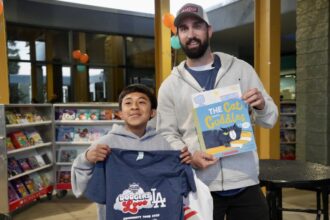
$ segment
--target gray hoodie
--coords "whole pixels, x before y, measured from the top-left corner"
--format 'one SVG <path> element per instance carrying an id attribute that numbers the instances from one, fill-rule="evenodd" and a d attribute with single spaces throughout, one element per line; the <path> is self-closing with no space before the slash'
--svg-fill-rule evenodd
<path id="1" fill-rule="evenodd" d="M 139 137 L 124 128 L 124 126 L 114 124 L 112 129 L 109 133 L 93 143 L 91 147 L 100 144 L 105 144 L 113 148 L 118 148 L 130 150 L 141 150 L 145 151 L 158 150 L 169 150 L 173 149 L 165 139 L 161 136 L 156 133 L 155 129 L 147 126 L 146 133 L 141 137 Z M 75 196 L 78 197 L 82 196 L 86 189 L 88 181 L 90 180 L 94 166 L 94 164 L 89 162 L 85 157 L 86 151 L 77 157 L 74 161 L 71 170 L 71 178 L 72 190 Z M 97 203 L 98 213 L 98 220 L 105 220 L 105 206 Z"/>
<path id="2" fill-rule="evenodd" d="M 184 68 L 185 60 L 177 66 L 173 68 L 172 72 L 161 85 L 158 95 L 157 122 L 157 129 L 175 149 L 181 149 L 185 146 L 188 146 L 190 152 L 192 153 L 200 149 L 196 131 L 194 126 L 192 110 L 193 108 L 191 95 L 203 91 L 200 85 L 188 71 Z M 209 187 L 211 191 L 219 191 L 240 188 L 258 184 L 259 182 L 258 178 L 259 172 L 258 156 L 257 151 L 221 158 L 219 162 L 205 169 L 196 171 L 197 176 Z M 219 88 L 235 84 L 239 84 L 243 95 L 248 89 L 257 88 L 262 94 L 266 103 L 264 110 L 259 110 L 253 109 L 254 122 L 266 128 L 271 128 L 276 123 L 278 115 L 278 110 L 272 99 L 267 93 L 253 68 L 249 64 L 230 55 L 222 53 L 213 53 L 221 58 L 221 67 L 217 75 L 215 84 L 215 88 Z"/>

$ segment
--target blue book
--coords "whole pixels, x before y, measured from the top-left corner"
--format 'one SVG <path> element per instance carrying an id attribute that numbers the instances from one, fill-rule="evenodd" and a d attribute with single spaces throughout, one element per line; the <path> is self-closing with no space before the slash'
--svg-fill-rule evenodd
<path id="1" fill-rule="evenodd" d="M 221 101 L 210 104 L 204 104 L 194 108 L 194 119 L 198 137 L 202 150 L 219 158 L 255 150 L 256 148 L 255 140 L 251 123 L 247 104 L 239 98 L 231 97 L 231 99 Z"/>

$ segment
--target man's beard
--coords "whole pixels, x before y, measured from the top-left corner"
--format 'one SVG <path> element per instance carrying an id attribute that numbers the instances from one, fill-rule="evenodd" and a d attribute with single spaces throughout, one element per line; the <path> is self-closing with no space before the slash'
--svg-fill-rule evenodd
<path id="1" fill-rule="evenodd" d="M 202 41 L 194 37 L 193 38 L 189 40 L 186 44 L 186 45 L 183 45 L 180 40 L 180 44 L 182 49 L 185 53 L 188 58 L 193 59 L 197 59 L 203 56 L 205 53 L 209 45 L 209 44 L 208 40 L 204 41 L 206 42 L 200 42 Z M 191 41 L 195 41 L 199 43 L 199 46 L 197 48 L 189 49 L 187 45 L 189 45 Z M 206 39 L 208 39 L 208 36 L 207 37 Z"/>

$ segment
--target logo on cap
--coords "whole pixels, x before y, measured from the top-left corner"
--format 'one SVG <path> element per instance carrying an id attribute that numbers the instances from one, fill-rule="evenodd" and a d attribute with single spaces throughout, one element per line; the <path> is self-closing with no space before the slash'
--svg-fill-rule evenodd
<path id="1" fill-rule="evenodd" d="M 197 7 L 189 6 L 187 7 L 182 9 L 181 12 L 181 13 L 186 12 L 191 12 L 195 13 L 198 12 L 198 8 Z"/>

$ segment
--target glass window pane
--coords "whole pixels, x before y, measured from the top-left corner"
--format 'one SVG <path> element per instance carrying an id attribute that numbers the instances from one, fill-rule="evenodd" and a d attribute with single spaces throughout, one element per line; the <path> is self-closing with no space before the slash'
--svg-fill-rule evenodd
<path id="1" fill-rule="evenodd" d="M 153 39 L 144 38 L 130 37 L 126 37 L 127 51 L 127 66 L 138 67 L 154 67 L 155 58 L 154 41 Z"/>
<path id="2" fill-rule="evenodd" d="M 106 99 L 105 85 L 104 74 L 104 69 L 90 68 L 89 71 L 89 84 L 90 100 L 93 101 L 98 101 L 98 102 L 107 100 Z"/>
<path id="3" fill-rule="evenodd" d="M 62 92 L 63 95 L 62 102 L 65 103 L 72 101 L 71 86 L 71 68 L 69 66 L 66 66 L 62 67 L 62 75 L 63 79 Z"/>
<path id="4" fill-rule="evenodd" d="M 10 39 L 7 43 L 7 45 L 8 51 L 7 51 L 9 60 L 10 59 L 25 60 L 30 60 L 30 47 L 29 42 L 25 41 L 20 41 L 14 40 L 16 41 L 10 41 Z"/>
<path id="5" fill-rule="evenodd" d="M 9 62 L 9 68 L 8 66 L 9 75 L 10 97 L 10 103 L 30 103 L 31 101 L 31 64 L 26 62 Z"/>
<path id="6" fill-rule="evenodd" d="M 46 59 L 45 53 L 46 51 L 45 49 L 46 45 L 45 47 L 45 42 L 41 41 L 37 41 L 35 42 L 36 48 L 36 60 L 39 61 L 45 61 Z"/>

